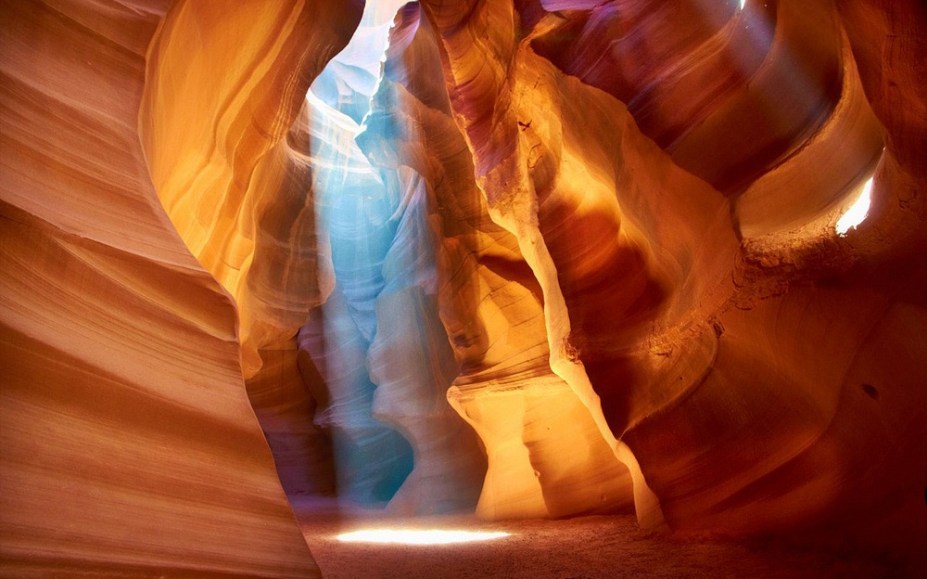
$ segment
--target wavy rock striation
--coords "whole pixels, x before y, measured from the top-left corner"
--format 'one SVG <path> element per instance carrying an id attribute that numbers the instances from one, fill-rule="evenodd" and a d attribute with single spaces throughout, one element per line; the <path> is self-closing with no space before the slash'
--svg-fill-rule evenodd
<path id="1" fill-rule="evenodd" d="M 519 249 L 517 239 L 493 222 L 474 180 L 472 161 L 464 139 L 453 122 L 447 95 L 441 83 L 440 57 L 432 28 L 415 5 L 409 5 L 398 15 L 380 86 L 375 96 L 365 132 L 357 138 L 368 155 L 381 165 L 409 167 L 422 179 L 427 193 L 428 221 L 436 246 L 438 308 L 460 368 L 448 395 L 452 405 L 480 435 L 488 457 L 488 469 L 477 509 L 480 516 L 561 516 L 578 513 L 614 510 L 629 505 L 630 487 L 626 469 L 613 458 L 587 411 L 561 378 L 551 371 L 545 333 L 541 291 Z"/>
<path id="2" fill-rule="evenodd" d="M 164 206 L 191 252 L 234 298 L 238 308 L 243 371 L 253 402 L 283 471 L 282 480 L 290 492 L 332 489 L 329 442 L 311 423 L 314 401 L 298 379 L 295 355 L 262 374 L 262 352 L 296 351 L 295 336 L 309 309 L 322 302 L 333 287 L 330 257 L 317 245 L 315 204 L 310 186 L 311 174 L 304 96 L 310 84 L 336 52 L 345 46 L 360 19 L 362 6 L 352 3 L 337 7 L 315 3 L 289 2 L 269 9 L 261 2 L 240 2 L 234 10 L 220 10 L 192 1 L 174 6 L 151 45 L 145 94 L 139 114 L 139 126 L 153 181 Z"/>
<path id="3" fill-rule="evenodd" d="M 2 8 L 0 168 L 3 357 L 1 555 L 15 573 L 178 573 L 310 576 L 316 571 L 281 492 L 331 493 L 409 515 L 473 509 L 482 517 L 556 517 L 634 509 L 643 527 L 742 535 L 781 533 L 805 540 L 833 537 L 910 555 L 927 531 L 923 492 L 927 485 L 927 213 L 923 185 L 927 180 L 927 11 L 918 1 L 887 2 L 487 0 L 409 3 L 372 5 L 363 18 L 359 3 L 246 1 L 216 9 L 207 3 L 6 3 Z M 837 233 L 838 220 L 869 195 L 863 221 Z"/>
<path id="4" fill-rule="evenodd" d="M 182 179 L 211 174 L 180 138 L 215 132 L 218 109 L 193 110 L 209 79 L 184 69 L 216 20 L 240 18 L 232 30 L 263 36 L 292 27 L 299 11 L 262 12 L 264 22 L 247 18 L 257 3 L 240 3 L 220 15 L 197 3 L 143 2 L 124 4 L 14 2 L 2 5 L 2 128 L 0 134 L 2 172 L 0 241 L 2 297 L 2 357 L 0 545 L 4 573 L 19 576 L 139 575 L 305 577 L 319 574 L 281 489 L 272 458 L 248 400 L 243 382 L 236 307 L 228 293 L 194 259 L 164 212 L 155 191 L 167 171 Z M 138 127 L 152 127 L 150 102 L 153 74 L 159 75 L 159 91 L 184 90 L 186 106 L 158 112 L 157 130 L 174 142 L 148 143 L 143 154 Z M 260 107 L 232 103 L 224 136 L 236 142 L 245 135 L 231 117 L 250 122 Z M 262 73 L 291 79 L 292 69 L 280 62 Z M 173 155 L 192 165 L 166 167 L 166 159 Z M 279 115 L 277 98 L 269 106 L 271 120 Z M 146 61 L 146 48 L 153 37 L 153 61 Z M 241 169 L 255 157 L 236 157 Z M 209 67 L 224 77 L 216 60 Z M 201 204 L 217 206 L 202 194 Z"/>
<path id="5" fill-rule="evenodd" d="M 312 195 L 307 195 L 308 163 L 304 152 L 293 148 L 291 130 L 309 85 L 332 56 L 346 44 L 360 17 L 359 7 L 351 3 L 341 6 L 293 1 L 270 10 L 260 2 L 244 2 L 233 10 L 220 10 L 194 2 L 179 3 L 172 9 L 151 46 L 146 89 L 138 119 L 153 183 L 177 230 L 200 262 L 231 293 L 239 307 L 245 378 L 251 378 L 262 365 L 256 350 L 291 338 L 305 319 L 306 310 L 320 302 L 332 283 L 323 262 L 318 264 Z"/>
<path id="6" fill-rule="evenodd" d="M 466 138 L 480 190 L 493 220 L 514 235 L 542 293 L 550 366 L 581 399 L 616 455 L 632 472 L 638 517 L 643 524 L 742 533 L 811 527 L 855 515 L 868 522 L 906 520 L 906 528 L 923 528 L 923 427 L 924 341 L 906 328 L 924 326 L 924 301 L 911 298 L 923 288 L 924 260 L 899 261 L 901 246 L 883 234 L 893 226 L 908 244 L 923 248 L 924 199 L 909 186 L 924 166 L 892 148 L 895 132 L 911 139 L 916 130 L 878 123 L 895 112 L 869 108 L 867 69 L 857 66 L 853 38 L 835 6 L 748 2 L 743 10 L 726 3 L 528 2 L 422 3 L 438 33 L 444 75 L 454 118 Z M 873 173 L 875 202 L 871 218 L 844 238 L 834 232 L 834 223 Z M 892 94 L 911 111 L 923 106 L 923 92 L 911 86 L 911 53 L 894 61 L 901 87 Z M 899 7 L 910 43 L 923 42 L 923 11 Z M 867 464 L 893 481 L 867 488 L 874 480 L 855 476 Z M 873 364 L 891 350 L 893 363 Z"/>

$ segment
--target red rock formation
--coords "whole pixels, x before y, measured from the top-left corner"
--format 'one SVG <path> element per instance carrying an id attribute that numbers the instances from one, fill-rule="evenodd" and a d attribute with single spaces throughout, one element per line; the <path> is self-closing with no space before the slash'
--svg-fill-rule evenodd
<path id="1" fill-rule="evenodd" d="M 146 89 L 139 115 L 139 125 L 154 186 L 171 219 L 195 256 L 233 296 L 239 306 L 245 378 L 253 376 L 262 365 L 256 350 L 292 337 L 305 319 L 307 309 L 320 301 L 330 285 L 324 267 L 318 267 L 312 200 L 306 190 L 309 174 L 305 152 L 291 148 L 301 141 L 299 124 L 288 137 L 311 81 L 350 36 L 360 17 L 359 6 L 292 2 L 270 10 L 260 2 L 247 2 L 234 10 L 219 10 L 193 1 L 174 6 L 153 42 L 149 54 Z"/>
<path id="2" fill-rule="evenodd" d="M 388 436 L 360 465 L 358 489 L 381 498 L 386 480 L 396 512 L 433 512 L 472 504 L 483 517 L 560 516 L 634 508 L 643 527 L 737 535 L 783 533 L 809 540 L 835 536 L 907 554 L 927 532 L 927 262 L 927 87 L 927 11 L 918 1 L 801 2 L 517 0 L 424 1 L 399 10 L 379 78 L 347 54 L 317 89 L 331 102 L 303 102 L 310 83 L 351 35 L 362 14 L 354 3 L 264 3 L 253 0 L 216 9 L 204 2 L 144 3 L 110 9 L 76 1 L 2 5 L 0 161 L 3 357 L 0 552 L 10 570 L 36 574 L 52 569 L 147 573 L 155 569 L 279 576 L 313 574 L 312 561 L 291 517 L 244 389 L 274 451 L 280 480 L 290 492 L 330 491 L 333 474 L 346 493 L 353 476 L 310 421 L 333 430 L 337 443 Z M 866 220 L 839 234 L 834 226 L 871 180 L 871 205 Z M 334 174 L 357 177 L 348 193 L 318 189 Z M 409 447 L 416 464 L 401 487 Z"/>
<path id="3" fill-rule="evenodd" d="M 635 472 L 638 517 L 652 525 L 662 518 L 674 529 L 707 529 L 746 533 L 817 526 L 856 515 L 864 524 L 905 518 L 905 529 L 923 532 L 925 354 L 924 329 L 923 257 L 903 262 L 901 247 L 924 247 L 924 201 L 912 184 L 923 179 L 923 154 L 917 161 L 892 147 L 892 122 L 881 132 L 876 117 L 895 117 L 894 111 L 870 111 L 854 56 L 843 22 L 833 6 L 748 2 L 745 10 L 691 3 L 506 3 L 473 2 L 459 5 L 423 3 L 440 33 L 445 76 L 454 116 L 467 139 L 492 219 L 513 233 L 542 288 L 552 369 L 580 396 L 619 457 Z M 884 140 L 887 149 L 875 174 L 873 215 L 843 239 L 832 226 L 878 161 Z M 881 72 L 899 81 L 883 81 L 908 112 L 923 110 L 923 89 L 914 88 L 912 51 Z M 924 41 L 923 10 L 893 8 L 912 47 Z M 893 128 L 923 153 L 922 132 Z M 893 482 L 873 486 L 860 469 L 883 472 Z M 870 17 L 888 27 L 891 15 L 870 7 Z M 905 243 L 896 243 L 884 233 L 894 226 Z"/>
<path id="4" fill-rule="evenodd" d="M 211 11 L 199 2 L 178 3 L 148 2 L 125 4 L 10 2 L 0 6 L 2 113 L 0 144 L 2 218 L 2 360 L 0 537 L 4 574 L 23 576 L 184 574 L 312 577 L 318 573 L 282 492 L 271 455 L 249 403 L 244 387 L 235 303 L 190 254 L 158 201 L 174 199 L 162 181 L 169 172 L 179 180 L 211 178 L 228 184 L 254 172 L 259 152 L 270 150 L 292 121 L 310 77 L 322 64 L 299 66 L 302 61 L 324 60 L 327 53 L 304 41 L 313 25 L 328 35 L 318 43 L 335 52 L 339 30 L 345 43 L 358 10 L 320 16 L 311 6 L 249 2 Z M 273 92 L 248 101 L 244 89 L 262 77 L 296 92 L 289 108 Z M 210 209 L 223 209 L 216 186 L 193 196 L 204 212 L 194 224 L 211 221 Z M 276 275 L 272 256 L 251 269 L 254 287 L 275 293 L 259 281 Z M 287 224 L 271 219 L 256 240 L 259 255 Z M 229 140 L 198 155 L 199 137 L 218 135 Z M 264 169 L 258 182 L 277 192 L 281 179 Z M 216 235 L 226 240 L 235 231 L 220 222 Z M 261 65 L 253 56 L 266 50 L 274 57 Z M 177 97 L 172 109 L 155 97 Z M 268 309 L 252 305 L 243 312 Z"/>
<path id="5" fill-rule="evenodd" d="M 420 16 L 418 7 L 410 4 L 399 15 L 384 70 L 384 76 L 359 141 L 369 156 L 385 166 L 408 166 L 421 176 L 428 191 L 428 220 L 437 243 L 438 308 L 461 369 L 448 395 L 452 405 L 478 431 L 488 456 L 488 469 L 476 513 L 486 517 L 527 516 L 556 516 L 618 509 L 630 503 L 630 482 L 625 468 L 613 458 L 589 414 L 564 381 L 551 370 L 545 334 L 541 290 L 519 250 L 518 240 L 492 221 L 473 176 L 473 164 L 465 142 L 454 125 L 447 97 L 441 85 L 440 56 L 430 24 Z"/>

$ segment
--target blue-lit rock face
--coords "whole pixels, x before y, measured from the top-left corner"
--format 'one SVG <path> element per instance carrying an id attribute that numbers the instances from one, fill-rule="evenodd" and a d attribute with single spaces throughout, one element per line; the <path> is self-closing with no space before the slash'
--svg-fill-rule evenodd
<path id="1" fill-rule="evenodd" d="M 370 377 L 377 386 L 373 409 L 374 417 L 393 426 L 411 442 L 415 451 L 415 469 L 390 503 L 390 509 L 403 514 L 429 514 L 473 508 L 476 504 L 485 470 L 485 461 L 473 432 L 449 405 L 445 394 L 460 371 L 438 314 L 432 237 L 427 225 L 427 201 L 424 183 L 413 171 L 401 171 L 405 205 L 397 234 L 384 262 L 383 270 L 385 285 L 376 302 L 377 335 L 368 353 Z"/>
<path id="2" fill-rule="evenodd" d="M 323 405 L 317 411 L 314 423 L 331 431 L 338 494 L 361 503 L 387 503 L 397 513 L 422 514 L 474 508 L 486 464 L 473 432 L 447 403 L 446 393 L 459 370 L 437 310 L 434 241 L 427 222 L 428 208 L 424 181 L 409 167 L 374 166 L 355 141 L 376 88 L 394 7 L 371 5 L 351 43 L 317 79 L 307 98 L 314 195 L 321 245 L 329 249 L 335 280 L 334 289 L 322 306 L 312 311 L 300 335 L 301 348 L 308 353 L 324 381 Z M 366 128 L 368 137 L 387 144 L 397 139 L 390 126 Z"/>
<path id="3" fill-rule="evenodd" d="M 397 431 L 373 418 L 372 411 L 375 386 L 368 372 L 367 355 L 377 331 L 376 303 L 385 286 L 383 271 L 384 261 L 396 235 L 402 210 L 399 184 L 395 176 L 374 169 L 352 140 L 359 130 L 355 120 L 321 100 L 310 98 L 310 144 L 313 151 L 314 190 L 323 243 L 329 247 L 336 282 L 332 293 L 321 307 L 311 312 L 301 336 L 302 343 L 319 369 L 328 391 L 328 404 L 317 411 L 315 423 L 331 430 L 338 492 L 341 496 L 364 503 L 385 503 L 391 498 L 413 468 L 411 446 Z M 348 99 L 351 109 L 356 113 L 358 97 Z"/>

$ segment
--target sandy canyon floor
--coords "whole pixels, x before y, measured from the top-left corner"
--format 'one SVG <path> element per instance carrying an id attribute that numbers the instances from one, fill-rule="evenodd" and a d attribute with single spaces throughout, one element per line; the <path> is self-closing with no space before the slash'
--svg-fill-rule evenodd
<path id="1" fill-rule="evenodd" d="M 590 579 L 625 577 L 712 577 L 813 578 L 822 577 L 895 577 L 911 575 L 895 561 L 838 548 L 818 549 L 801 548 L 778 542 L 734 542 L 705 539 L 682 539 L 641 531 L 632 515 L 578 517 L 561 520 L 482 521 L 470 516 L 448 516 L 402 519 L 307 498 L 294 500 L 294 508 L 313 554 L 327 579 L 404 578 L 535 578 Z M 341 542 L 336 535 L 357 529 L 385 528 L 448 529 L 508 532 L 510 536 L 483 542 L 426 546 Z"/>

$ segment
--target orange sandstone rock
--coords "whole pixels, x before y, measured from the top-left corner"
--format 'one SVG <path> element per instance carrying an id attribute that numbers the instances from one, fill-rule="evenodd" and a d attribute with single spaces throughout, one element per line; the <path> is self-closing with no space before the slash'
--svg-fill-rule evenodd
<path id="1" fill-rule="evenodd" d="M 0 327 L 2 335 L 0 553 L 14 573 L 235 573 L 259 576 L 310 576 L 317 572 L 280 490 L 348 493 L 352 485 L 405 514 L 468 508 L 487 518 L 559 516 L 634 508 L 643 527 L 743 535 L 778 533 L 815 540 L 834 536 L 910 555 L 927 528 L 923 491 L 927 486 L 927 208 L 923 188 L 927 173 L 927 13 L 919 2 L 763 2 L 527 0 L 421 1 L 400 8 L 378 76 L 351 51 L 336 59 L 315 96 L 305 92 L 351 36 L 362 16 L 357 3 L 242 1 L 222 7 L 189 0 L 170 4 L 152 1 L 109 9 L 78 1 L 7 3 L 0 10 L 0 148 Z M 346 470 L 336 449 L 369 436 L 384 442 Z M 838 234 L 834 226 L 868 187 L 872 198 L 865 220 Z M 330 461 L 312 416 L 337 439 Z M 277 459 L 277 476 L 255 412 Z M 373 478 L 354 484 L 351 468 Z M 334 175 L 353 188 L 328 187 Z"/>

